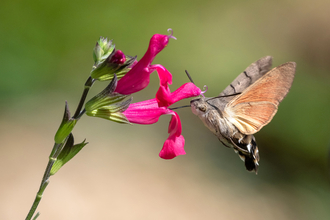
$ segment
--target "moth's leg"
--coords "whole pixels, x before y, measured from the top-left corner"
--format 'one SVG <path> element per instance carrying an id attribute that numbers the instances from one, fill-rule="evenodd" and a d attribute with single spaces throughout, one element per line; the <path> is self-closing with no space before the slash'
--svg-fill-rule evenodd
<path id="1" fill-rule="evenodd" d="M 257 147 L 254 136 L 252 135 L 245 135 L 239 132 L 237 132 L 232 138 L 232 142 L 234 142 L 237 147 L 243 150 L 245 151 L 243 152 L 247 152 L 250 154 L 255 154 L 255 149 L 257 149 Z"/>
<path id="2" fill-rule="evenodd" d="M 223 142 L 219 137 L 218 139 L 225 147 L 230 148 L 230 146 L 229 146 Z"/>
<path id="3" fill-rule="evenodd" d="M 239 144 L 236 144 L 232 138 L 229 138 L 229 139 L 231 142 L 233 146 L 234 150 L 235 150 L 242 153 L 242 154 L 247 155 L 249 156 L 250 154 L 247 149 L 245 149 L 240 146 L 237 145 Z"/>

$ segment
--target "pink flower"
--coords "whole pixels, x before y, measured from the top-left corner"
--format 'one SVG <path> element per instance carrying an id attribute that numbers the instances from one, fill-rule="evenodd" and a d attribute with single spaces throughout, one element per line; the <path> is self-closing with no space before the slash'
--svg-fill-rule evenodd
<path id="1" fill-rule="evenodd" d="M 149 84 L 150 80 L 150 75 L 153 71 L 157 70 L 158 74 L 162 74 L 168 77 L 167 81 L 170 85 L 172 82 L 172 76 L 163 66 L 159 65 L 151 65 L 152 62 L 156 55 L 166 47 L 168 43 L 170 38 L 177 39 L 172 36 L 173 32 L 169 35 L 164 35 L 156 34 L 151 38 L 147 52 L 145 54 L 139 62 L 133 64 L 132 69 L 123 77 L 119 81 L 115 92 L 117 92 L 124 95 L 128 95 L 139 91 L 145 88 Z M 172 31 L 170 28 L 168 31 Z"/>
<path id="2" fill-rule="evenodd" d="M 104 108 L 105 113 L 101 111 L 91 112 L 91 115 L 100 117 L 100 116 L 104 117 L 122 122 L 128 122 L 138 124 L 152 124 L 156 123 L 161 115 L 171 115 L 171 118 L 168 129 L 169 136 L 165 142 L 159 156 L 164 159 L 171 159 L 179 155 L 185 154 L 184 146 L 185 140 L 181 134 L 182 130 L 181 122 L 178 114 L 169 108 L 172 104 L 183 99 L 197 96 L 201 94 L 201 90 L 192 83 L 187 83 L 183 85 L 171 94 L 169 87 L 172 83 L 172 75 L 166 68 L 159 64 L 151 65 L 152 61 L 159 52 L 163 50 L 168 43 L 170 38 L 176 38 L 172 36 L 173 32 L 169 35 L 164 35 L 156 34 L 151 38 L 147 52 L 145 54 L 139 62 L 134 62 L 131 67 L 131 70 L 124 75 L 118 82 L 114 92 L 119 95 L 129 95 L 146 88 L 150 81 L 150 74 L 156 70 L 160 80 L 160 87 L 156 95 L 156 98 L 136 103 L 130 104 L 128 108 L 122 108 L 123 111 L 115 112 L 111 112 L 111 108 L 108 107 Z M 119 63 L 125 63 L 125 55 L 120 51 L 116 51 L 116 53 L 111 59 L 112 62 Z M 121 115 L 124 115 L 125 120 L 122 120 Z"/>
<path id="3" fill-rule="evenodd" d="M 169 136 L 165 142 L 159 156 L 164 159 L 172 159 L 176 156 L 185 154 L 184 146 L 185 140 L 181 134 L 182 130 L 181 122 L 179 117 L 177 113 L 170 109 L 168 107 L 172 104 L 185 98 L 188 98 L 200 95 L 202 91 L 192 83 L 187 83 L 183 85 L 178 89 L 172 93 L 170 91 L 168 87 L 169 76 L 167 73 L 161 72 L 159 73 L 161 84 L 156 98 L 136 103 L 131 104 L 123 113 L 127 118 L 129 122 L 139 124 L 151 124 L 156 123 L 161 115 L 167 114 L 172 116 L 168 129 Z"/>

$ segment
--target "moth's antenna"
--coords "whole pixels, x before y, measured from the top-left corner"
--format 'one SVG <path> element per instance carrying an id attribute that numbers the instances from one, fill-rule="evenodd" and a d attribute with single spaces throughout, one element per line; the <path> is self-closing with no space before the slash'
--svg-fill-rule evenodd
<path id="1" fill-rule="evenodd" d="M 185 70 L 185 72 L 190 81 L 194 84 L 195 84 L 187 70 Z"/>
<path id="2" fill-rule="evenodd" d="M 173 110 L 187 107 L 192 107 L 189 105 L 184 105 L 186 106 L 182 106 L 171 108 L 168 109 Z"/>
<path id="3" fill-rule="evenodd" d="M 191 82 L 195 85 L 195 84 L 187 70 L 185 70 L 187 76 Z M 201 92 L 201 95 L 205 98 L 204 94 L 208 89 L 208 88 L 205 84 L 204 89 L 205 90 Z"/>
<path id="4" fill-rule="evenodd" d="M 228 97 L 233 96 L 239 95 L 242 93 L 234 93 L 234 94 L 219 96 L 218 96 L 208 99 L 207 101 L 218 98 Z"/>

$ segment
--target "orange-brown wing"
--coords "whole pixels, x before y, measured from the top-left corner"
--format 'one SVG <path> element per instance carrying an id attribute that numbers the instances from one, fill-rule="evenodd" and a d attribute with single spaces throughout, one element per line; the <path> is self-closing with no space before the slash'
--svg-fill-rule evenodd
<path id="1" fill-rule="evenodd" d="M 229 102 L 224 109 L 225 117 L 233 124 L 244 134 L 248 135 L 253 134 L 260 130 L 264 126 L 270 122 L 277 110 L 279 104 L 287 94 L 292 84 L 294 77 L 296 65 L 294 62 L 288 62 L 277 67 L 271 70 L 249 87 L 241 94 Z"/>

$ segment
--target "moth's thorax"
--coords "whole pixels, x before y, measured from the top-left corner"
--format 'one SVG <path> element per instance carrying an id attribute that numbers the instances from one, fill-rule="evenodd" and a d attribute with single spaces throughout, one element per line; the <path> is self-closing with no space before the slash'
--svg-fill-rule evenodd
<path id="1" fill-rule="evenodd" d="M 224 136 L 226 137 L 231 136 L 237 131 L 236 127 L 229 122 L 223 115 L 222 108 L 221 109 L 214 106 L 207 102 L 207 99 L 203 98 L 199 98 L 191 101 L 191 108 L 193 113 L 198 116 L 207 128 L 213 133 L 220 138 L 220 137 Z"/>

